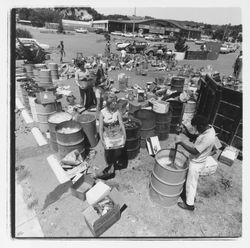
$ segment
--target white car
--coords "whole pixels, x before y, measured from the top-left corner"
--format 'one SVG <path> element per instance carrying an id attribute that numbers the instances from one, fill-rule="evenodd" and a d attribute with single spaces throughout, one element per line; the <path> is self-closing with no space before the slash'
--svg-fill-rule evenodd
<path id="1" fill-rule="evenodd" d="M 78 33 L 82 33 L 84 34 L 88 33 L 88 30 L 87 29 L 79 28 L 80 29 L 76 29 L 74 30 Z"/>
<path id="2" fill-rule="evenodd" d="M 124 33 L 123 36 L 127 38 L 134 38 L 136 36 L 134 34 L 130 33 Z"/>
<path id="3" fill-rule="evenodd" d="M 123 33 L 119 31 L 115 31 L 111 32 L 112 35 L 123 36 Z"/>
<path id="4" fill-rule="evenodd" d="M 222 54 L 226 54 L 231 52 L 231 51 L 230 47 L 226 44 L 222 44 L 220 48 L 220 53 Z"/>
<path id="5" fill-rule="evenodd" d="M 24 45 L 25 46 L 29 46 L 33 44 L 37 45 L 44 49 L 45 50 L 47 50 L 51 47 L 47 44 L 45 44 L 39 43 L 36 39 L 26 38 L 19 38 L 19 39 Z M 16 43 L 16 46 L 20 45 L 19 44 L 18 40 Z"/>

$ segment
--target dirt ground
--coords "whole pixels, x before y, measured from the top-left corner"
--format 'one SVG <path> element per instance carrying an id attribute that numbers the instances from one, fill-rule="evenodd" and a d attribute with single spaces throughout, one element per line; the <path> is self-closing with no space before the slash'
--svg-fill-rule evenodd
<path id="1" fill-rule="evenodd" d="M 126 203 L 126 209 L 122 212 L 120 220 L 104 233 L 101 237 L 120 237 L 165 238 L 198 237 L 206 238 L 211 237 L 240 237 L 242 233 L 242 162 L 238 160 L 230 167 L 220 162 L 216 174 L 200 177 L 194 212 L 184 211 L 176 205 L 166 208 L 157 205 L 149 198 L 149 186 L 151 173 L 155 162 L 154 158 L 148 155 L 147 149 L 141 149 L 137 158 L 130 161 L 127 168 L 116 172 L 116 177 L 105 183 L 118 187 Z M 93 237 L 86 224 L 82 213 L 87 207 L 86 203 L 71 195 L 70 191 L 55 197 L 56 201 L 52 202 L 43 210 L 44 203 L 49 193 L 56 187 L 50 179 L 54 176 L 47 163 L 47 157 L 52 153 L 48 145 L 42 147 L 38 147 L 30 131 L 31 126 L 26 125 L 18 110 L 16 116 L 16 158 L 17 182 L 24 187 L 24 198 L 29 206 L 35 210 L 45 237 Z M 129 84 L 135 83 L 142 85 L 156 77 L 155 72 L 149 73 L 148 77 L 135 76 L 135 72 L 125 71 L 129 78 Z M 91 164 L 101 169 L 105 167 L 103 149 L 100 142 L 95 149 L 97 153 Z M 79 92 L 72 79 L 60 83 L 70 86 L 79 101 Z M 173 140 L 174 136 L 170 134 L 169 138 L 160 144 L 162 148 L 170 148 L 174 146 Z M 40 41 L 54 45 L 60 40 L 59 36 L 50 43 L 45 34 L 40 34 L 37 30 L 33 33 L 44 37 Z M 115 71 L 109 75 L 115 79 L 120 72 Z M 68 38 L 76 38 L 77 34 Z"/>

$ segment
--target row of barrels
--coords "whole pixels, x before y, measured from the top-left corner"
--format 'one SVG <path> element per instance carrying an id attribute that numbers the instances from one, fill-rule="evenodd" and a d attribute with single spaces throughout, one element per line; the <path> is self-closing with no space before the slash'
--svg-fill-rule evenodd
<path id="1" fill-rule="evenodd" d="M 24 71 L 26 72 L 26 76 L 29 78 L 33 78 L 38 84 L 38 86 L 45 88 L 48 88 L 52 86 L 53 80 L 55 80 L 59 79 L 58 66 L 58 64 L 54 63 L 48 63 L 47 66 L 44 64 L 25 64 L 24 67 Z"/>
<path id="2" fill-rule="evenodd" d="M 154 110 L 142 109 L 136 110 L 133 114 L 136 119 L 140 120 L 142 124 L 140 132 L 141 134 L 141 147 L 146 147 L 146 139 L 153 136 L 157 135 L 160 140 L 166 140 L 170 133 L 176 133 L 176 126 L 182 122 L 183 118 L 187 119 L 188 116 L 190 121 L 196 110 L 196 102 L 192 101 L 188 101 L 187 103 L 183 103 L 179 101 L 170 101 L 169 110 L 167 113 L 159 113 L 152 111 Z"/>
<path id="3" fill-rule="evenodd" d="M 68 113 L 64 112 L 57 112 L 57 113 L 50 115 L 48 119 L 49 128 L 50 136 L 50 144 L 51 148 L 54 152 L 58 152 L 61 158 L 65 157 L 68 153 L 76 149 L 82 154 L 86 148 L 92 148 L 96 146 L 99 140 L 98 139 L 96 127 L 96 119 L 94 115 L 90 114 L 83 114 L 78 116 L 77 120 L 72 120 L 72 116 Z"/>

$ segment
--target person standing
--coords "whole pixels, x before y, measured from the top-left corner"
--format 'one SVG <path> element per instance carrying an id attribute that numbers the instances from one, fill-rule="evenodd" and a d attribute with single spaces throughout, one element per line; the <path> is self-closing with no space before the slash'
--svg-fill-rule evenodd
<path id="1" fill-rule="evenodd" d="M 117 107 L 117 96 L 113 94 L 109 94 L 106 99 L 106 107 L 100 111 L 99 125 L 99 129 L 100 139 L 104 147 L 105 153 L 105 159 L 108 166 L 100 173 L 95 176 L 101 179 L 106 179 L 115 175 L 115 169 L 119 169 L 120 166 L 125 164 L 127 161 L 125 147 L 121 148 L 111 149 L 107 147 L 106 138 L 112 138 L 123 135 L 124 146 L 126 139 L 126 131 L 122 119 L 122 117 Z"/>
<path id="2" fill-rule="evenodd" d="M 82 61 L 78 61 L 76 65 L 77 69 L 75 73 L 75 82 L 76 84 L 79 88 L 81 99 L 81 105 L 87 109 L 94 105 L 95 101 L 93 89 L 91 82 L 92 80 L 89 70 L 85 68 L 85 63 Z"/>
<path id="3" fill-rule="evenodd" d="M 98 65 L 96 75 L 95 89 L 96 105 L 96 114 L 97 118 L 99 118 L 99 114 L 102 108 L 103 104 L 103 100 L 104 90 L 105 82 L 107 79 L 103 66 L 103 63 L 99 62 Z"/>
<path id="4" fill-rule="evenodd" d="M 236 80 L 239 80 L 242 69 L 242 51 L 240 51 L 240 53 L 236 59 L 233 67 L 234 68 L 233 75 L 235 76 Z"/>
<path id="5" fill-rule="evenodd" d="M 205 165 L 207 157 L 211 154 L 215 144 L 216 134 L 214 128 L 208 124 L 208 120 L 203 116 L 197 115 L 191 120 L 191 124 L 198 132 L 198 136 L 196 135 L 190 134 L 185 125 L 183 130 L 182 128 L 182 132 L 188 136 L 191 140 L 195 140 L 194 145 L 192 146 L 186 143 L 180 139 L 179 134 L 175 143 L 181 146 L 190 153 L 189 160 L 189 167 L 186 182 L 183 191 L 181 195 L 183 202 L 178 202 L 178 205 L 180 208 L 192 211 L 194 210 L 194 204 L 197 188 L 198 183 L 199 175 Z"/>
<path id="6" fill-rule="evenodd" d="M 63 63 L 63 57 L 65 57 L 65 53 L 63 40 L 62 42 L 61 40 L 59 45 L 58 45 L 60 56 L 60 63 Z"/>

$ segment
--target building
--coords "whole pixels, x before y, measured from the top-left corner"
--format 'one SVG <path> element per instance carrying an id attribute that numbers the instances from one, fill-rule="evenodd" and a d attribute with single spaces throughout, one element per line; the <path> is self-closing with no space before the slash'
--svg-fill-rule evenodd
<path id="1" fill-rule="evenodd" d="M 103 20 L 93 21 L 93 28 L 97 29 L 97 28 L 105 30 L 111 32 L 115 31 L 128 32 L 137 32 L 141 31 L 145 34 L 149 33 L 153 34 L 172 35 L 180 35 L 183 37 L 200 39 L 201 33 L 201 29 L 193 28 L 186 26 L 181 25 L 175 21 L 162 19 L 146 19 L 142 20 Z"/>
<path id="2" fill-rule="evenodd" d="M 87 29 L 90 29 L 92 26 L 92 21 L 78 21 L 72 20 L 62 19 L 62 22 L 64 30 L 72 30 L 70 31 L 81 28 Z"/>

